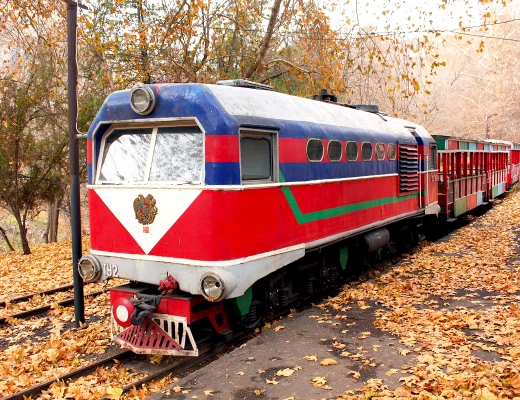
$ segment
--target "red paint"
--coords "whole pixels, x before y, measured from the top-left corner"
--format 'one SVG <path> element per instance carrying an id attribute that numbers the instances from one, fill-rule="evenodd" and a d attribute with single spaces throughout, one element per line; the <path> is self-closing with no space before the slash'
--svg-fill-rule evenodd
<path id="1" fill-rule="evenodd" d="M 115 294 L 113 300 L 111 295 L 112 313 L 113 317 L 117 324 L 125 328 L 132 326 L 131 320 L 131 316 L 135 310 L 134 306 L 129 299 L 130 298 L 123 295 L 119 295 Z M 128 313 L 128 317 L 126 320 L 122 320 L 117 316 L 117 312 L 118 307 L 124 307 Z"/>
<path id="2" fill-rule="evenodd" d="M 308 162 L 306 146 L 307 146 L 308 139 L 288 138 L 279 138 L 279 163 L 299 163 Z"/>
<path id="3" fill-rule="evenodd" d="M 458 141 L 451 139 L 449 139 L 448 142 L 448 150 L 458 150 Z"/>
<path id="4" fill-rule="evenodd" d="M 317 240 L 364 226 L 381 220 L 418 210 L 418 198 L 362 210 L 299 225 L 280 187 L 273 188 L 237 191 L 203 191 L 193 203 L 151 251 L 150 255 L 212 261 L 231 260 Z M 304 214 L 363 201 L 373 200 L 382 197 L 389 197 L 397 193 L 397 177 L 359 180 L 290 187 L 292 192 Z M 122 225 L 108 209 L 92 189 L 90 193 L 91 215 L 92 249 L 100 251 L 115 252 L 141 255 L 143 251 Z"/>
<path id="5" fill-rule="evenodd" d="M 394 196 L 397 194 L 399 183 L 399 176 L 395 176 L 365 179 L 359 179 L 347 181 L 317 184 L 313 185 L 300 185 L 290 186 L 290 189 L 298 204 L 302 213 L 308 213 L 342 206 L 346 204 L 356 203 Z"/>
<path id="6" fill-rule="evenodd" d="M 129 327 L 117 335 L 118 338 L 124 342 L 137 349 L 145 349 L 158 351 L 162 350 L 177 351 L 183 351 L 182 347 L 174 340 L 158 325 L 150 319 L 146 319 L 142 325 Z"/>
<path id="7" fill-rule="evenodd" d="M 466 205 L 466 210 L 469 211 L 477 207 L 477 194 L 475 193 L 467 196 Z"/>
<path id="8" fill-rule="evenodd" d="M 137 254 L 144 254 L 142 249 L 119 221 L 103 202 L 93 189 L 89 189 L 90 219 L 91 245 L 91 249 L 113 252 Z"/>
<path id="9" fill-rule="evenodd" d="M 217 333 L 219 333 L 229 328 L 229 323 L 227 315 L 221 302 L 209 303 L 201 296 L 181 295 L 170 295 L 166 296 L 160 296 L 160 301 L 157 307 L 156 314 L 165 314 L 186 317 L 188 325 L 207 317 Z M 143 285 L 143 289 L 128 290 L 124 285 L 110 290 L 110 298 L 112 309 L 115 314 L 116 305 L 123 304 L 125 299 L 131 304 L 128 300 L 147 287 Z M 197 307 L 200 303 L 205 303 L 205 307 Z"/>
<path id="10" fill-rule="evenodd" d="M 206 135 L 205 144 L 205 158 L 206 162 L 239 162 L 239 141 L 238 136 L 232 135 Z"/>
<path id="11" fill-rule="evenodd" d="M 322 160 L 322 162 L 330 162 L 330 160 L 328 156 L 328 145 L 330 141 L 330 140 L 323 139 L 322 141 L 324 148 L 324 154 Z"/>
<path id="12" fill-rule="evenodd" d="M 203 192 L 150 253 L 152 255 L 204 260 L 229 260 L 253 255 L 312 241 L 358 228 L 380 220 L 417 210 L 418 198 L 379 207 L 357 211 L 342 215 L 299 225 L 292 212 L 281 190 L 274 189 L 252 190 L 240 192 Z M 318 188 L 314 197 L 320 196 Z"/>
<path id="13" fill-rule="evenodd" d="M 422 198 L 422 207 L 429 205 L 438 201 L 438 189 L 439 185 L 438 183 L 439 179 L 439 175 L 437 171 L 429 171 L 427 175 L 426 173 L 421 174 L 421 189 L 425 192 L 427 187 L 427 192 Z"/>

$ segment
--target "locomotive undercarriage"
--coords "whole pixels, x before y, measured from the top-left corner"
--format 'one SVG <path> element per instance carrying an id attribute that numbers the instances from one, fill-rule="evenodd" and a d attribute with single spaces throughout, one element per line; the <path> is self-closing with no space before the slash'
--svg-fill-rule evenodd
<path id="1" fill-rule="evenodd" d="M 416 246 L 425 236 L 423 232 L 423 218 L 409 220 L 404 223 L 398 223 L 388 228 L 379 229 L 308 252 L 305 257 L 258 281 L 252 286 L 252 297 L 248 312 L 241 315 L 229 313 L 230 318 L 233 324 L 243 328 L 254 328 L 262 322 L 264 316 L 281 310 L 302 301 L 308 300 L 313 295 L 328 289 L 335 289 L 350 276 L 355 276 L 367 268 L 370 264 L 394 257 L 398 251 Z M 379 234 L 386 237 L 371 240 Z"/>
<path id="2" fill-rule="evenodd" d="M 343 241 L 309 251 L 304 258 L 293 263 L 260 279 L 240 297 L 217 302 L 206 301 L 202 296 L 195 296 L 178 291 L 169 295 L 158 295 L 158 286 L 139 283 L 132 283 L 111 290 L 112 318 L 112 338 L 121 345 L 139 353 L 195 356 L 198 352 L 197 344 L 211 332 L 225 338 L 230 337 L 234 330 L 252 329 L 258 327 L 265 318 L 283 311 L 325 290 L 334 290 L 349 276 L 356 276 L 370 264 L 392 256 L 400 249 L 416 245 L 422 236 L 422 219 L 417 219 L 374 230 Z"/>

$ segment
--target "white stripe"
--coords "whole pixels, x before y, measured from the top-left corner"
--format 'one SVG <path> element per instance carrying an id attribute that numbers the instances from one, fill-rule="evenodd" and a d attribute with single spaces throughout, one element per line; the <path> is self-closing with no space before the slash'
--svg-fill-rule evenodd
<path id="1" fill-rule="evenodd" d="M 217 191 L 239 191 L 252 189 L 269 188 L 310 185 L 317 185 L 327 183 L 334 183 L 352 181 L 385 178 L 398 176 L 398 174 L 384 174 L 382 175 L 374 175 L 357 177 L 317 180 L 309 181 L 287 182 L 270 183 L 266 184 L 250 185 L 196 185 L 164 185 L 160 186 L 155 183 L 146 185 L 141 184 L 107 185 L 88 185 L 87 188 L 90 189 L 106 188 L 108 187 L 126 189 L 144 188 L 149 189 L 175 189 L 188 190 L 199 189 Z"/>
<path id="2" fill-rule="evenodd" d="M 304 244 L 297 245 L 271 251 L 237 259 L 221 261 L 207 261 L 186 259 L 180 258 L 129 254 L 100 251 L 92 249 L 90 254 L 101 256 L 117 257 L 127 259 L 136 259 L 148 261 L 153 261 L 164 262 L 196 266 L 215 267 L 227 267 L 246 263 L 280 254 L 298 250 L 305 248 Z"/>

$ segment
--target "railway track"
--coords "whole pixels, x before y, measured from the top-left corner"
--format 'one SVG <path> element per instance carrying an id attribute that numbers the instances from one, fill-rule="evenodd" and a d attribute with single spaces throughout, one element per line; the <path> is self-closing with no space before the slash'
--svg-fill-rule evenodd
<path id="1" fill-rule="evenodd" d="M 53 304 L 48 304 L 43 306 L 29 310 L 24 311 L 0 318 L 0 327 L 8 325 L 8 319 L 27 319 L 47 313 L 53 306 Z M 61 291 L 66 291 L 64 285 L 63 287 L 52 289 L 48 291 L 19 297 L 11 300 L 17 302 L 26 301 L 35 296 L 45 294 L 50 294 L 55 293 Z M 56 302 L 58 305 L 64 307 L 72 306 L 74 303 L 74 298 L 69 298 L 64 300 Z M 85 294 L 84 298 L 91 296 L 95 297 L 100 295 L 106 292 L 106 290 L 103 290 Z M 5 308 L 5 302 L 4 305 Z"/>
<path id="2" fill-rule="evenodd" d="M 146 376 L 130 383 L 129 383 L 122 388 L 123 394 L 128 393 L 133 387 L 137 388 L 152 381 L 160 379 L 170 374 L 176 374 L 207 362 L 215 356 L 232 348 L 242 341 L 246 340 L 251 334 L 249 333 L 239 333 L 226 342 L 220 342 L 213 345 L 205 345 L 200 349 L 200 353 L 198 357 L 176 357 L 173 362 L 163 366 L 154 366 L 148 362 L 149 367 L 153 366 L 153 370 Z M 122 350 L 110 357 L 106 357 L 95 362 L 36 385 L 2 398 L 2 400 L 23 400 L 29 398 L 36 398 L 44 391 L 49 389 L 54 383 L 59 381 L 70 383 L 93 372 L 98 368 L 103 368 L 110 367 L 119 363 L 129 362 L 134 360 L 143 361 L 147 356 L 137 355 L 129 350 Z M 108 397 L 103 397 L 102 400 L 108 400 Z"/>
<path id="3" fill-rule="evenodd" d="M 36 296 L 40 296 L 49 295 L 57 293 L 69 291 L 69 290 L 73 289 L 73 284 L 69 284 L 71 285 L 66 285 L 40 292 L 31 293 L 26 295 L 16 297 L 0 301 L 0 307 L 6 307 L 8 303 L 17 303 L 27 301 Z"/>
<path id="4" fill-rule="evenodd" d="M 34 396 L 38 396 L 43 391 L 49 388 L 54 383 L 58 381 L 66 381 L 79 378 L 79 377 L 87 375 L 97 368 L 111 365 L 128 359 L 134 355 L 130 350 L 122 350 L 116 354 L 99 360 L 95 362 L 75 370 L 52 379 L 33 386 L 11 395 L 2 398 L 2 400 L 8 400 L 32 398 Z"/>

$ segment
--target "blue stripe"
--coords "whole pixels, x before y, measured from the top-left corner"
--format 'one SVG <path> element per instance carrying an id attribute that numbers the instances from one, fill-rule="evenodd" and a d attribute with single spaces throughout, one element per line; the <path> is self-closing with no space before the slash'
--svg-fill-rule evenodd
<path id="1" fill-rule="evenodd" d="M 398 161 L 370 161 L 368 162 L 344 162 L 332 163 L 328 162 L 312 163 L 290 163 L 280 164 L 280 169 L 284 177 L 287 182 L 306 181 L 329 179 L 337 179 L 377 175 L 394 174 L 398 173 Z"/>
<path id="2" fill-rule="evenodd" d="M 152 90 L 157 91 L 157 99 L 155 108 L 150 114 L 143 116 L 134 112 L 130 105 L 130 90 L 115 92 L 108 96 L 90 128 L 89 133 L 89 140 L 96 126 L 102 121 L 145 120 L 156 118 L 197 117 L 203 126 L 206 133 L 221 135 L 237 134 L 237 123 L 234 117 L 226 113 L 214 96 L 204 85 L 196 84 L 172 84 L 168 85 L 151 85 Z"/>
<path id="3" fill-rule="evenodd" d="M 93 184 L 94 180 L 94 178 L 92 168 L 92 163 L 88 163 L 87 165 L 88 179 L 88 184 Z"/>
<path id="4" fill-rule="evenodd" d="M 240 171 L 238 162 L 205 162 L 205 183 L 209 185 L 240 185 Z"/>
<path id="5" fill-rule="evenodd" d="M 400 143 L 417 144 L 416 140 L 411 136 L 407 134 L 397 134 L 379 131 L 342 126 L 330 125 L 316 123 L 295 121 L 279 120 L 250 116 L 236 116 L 236 120 L 240 126 L 256 127 L 264 129 L 268 129 L 279 130 L 279 138 L 297 138 L 306 139 L 311 138 L 376 143 L 378 142 L 387 143 Z"/>

